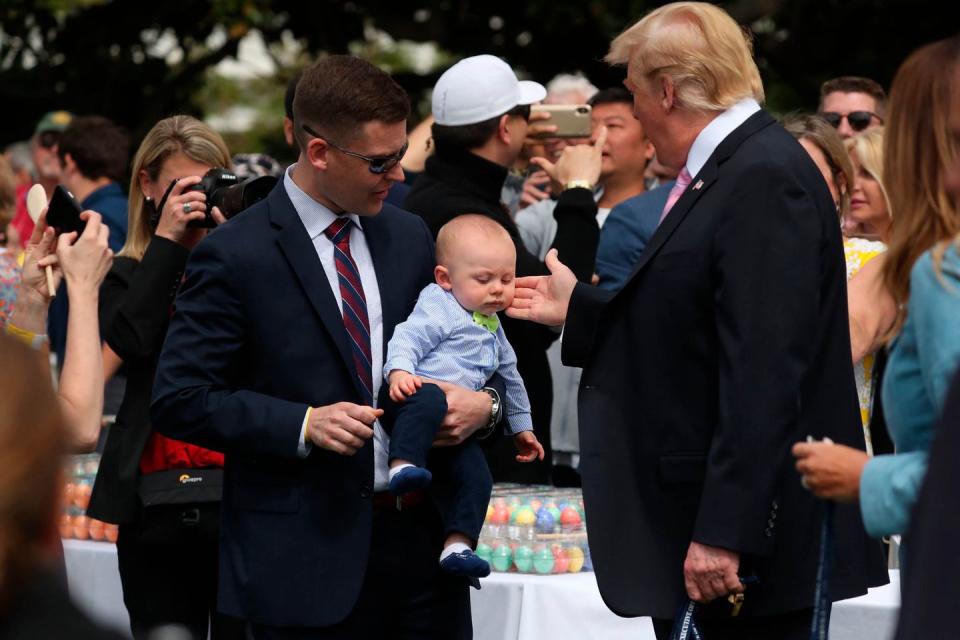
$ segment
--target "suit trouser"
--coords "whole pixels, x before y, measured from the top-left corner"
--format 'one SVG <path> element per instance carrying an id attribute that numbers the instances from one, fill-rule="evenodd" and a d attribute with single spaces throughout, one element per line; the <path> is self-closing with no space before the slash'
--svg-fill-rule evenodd
<path id="1" fill-rule="evenodd" d="M 458 446 L 432 448 L 432 444 L 447 410 L 445 395 L 436 384 L 424 384 L 421 389 L 401 403 L 384 402 L 384 426 L 390 433 L 389 459 L 405 459 L 419 466 L 427 466 L 434 475 L 429 492 L 439 512 L 447 534 L 454 532 L 461 533 L 474 540 L 479 537 L 492 491 L 492 478 L 483 452 L 477 442 L 472 439 Z"/>
<path id="2" fill-rule="evenodd" d="M 373 531 L 369 559 L 363 585 L 356 604 L 345 620 L 327 628 L 278 627 L 251 625 L 253 640 L 350 640 L 372 638 L 387 638 L 391 640 L 468 640 L 473 637 L 468 584 L 464 578 L 449 575 L 439 569 L 439 554 L 443 539 L 443 530 L 438 514 L 430 501 L 422 501 L 418 505 L 397 510 L 395 506 L 373 508 Z M 395 505 L 395 501 L 387 500 L 388 504 Z"/>
<path id="3" fill-rule="evenodd" d="M 159 505 L 143 508 L 139 522 L 120 525 L 117 543 L 118 561 L 125 605 L 129 613 L 133 635 L 138 639 L 147 637 L 152 628 L 172 624 L 184 626 L 195 640 L 205 640 L 210 626 L 210 639 L 215 640 L 245 639 L 245 623 L 217 612 L 218 541 L 220 525 L 220 502 L 205 503 Z"/>
<path id="4" fill-rule="evenodd" d="M 696 620 L 704 640 L 810 640 L 813 609 L 804 609 L 771 616 L 754 617 L 706 618 Z M 654 619 L 653 620 L 654 631 L 658 640 L 667 640 L 670 636 L 674 620 Z"/>

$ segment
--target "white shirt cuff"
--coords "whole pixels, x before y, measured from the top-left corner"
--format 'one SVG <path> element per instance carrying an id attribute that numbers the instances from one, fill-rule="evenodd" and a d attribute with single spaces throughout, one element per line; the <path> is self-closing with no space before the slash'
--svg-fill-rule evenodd
<path id="1" fill-rule="evenodd" d="M 300 458 L 306 458 L 312 448 L 312 444 L 306 440 L 306 433 L 308 421 L 313 407 L 308 407 L 303 420 L 297 449 L 297 453 Z"/>

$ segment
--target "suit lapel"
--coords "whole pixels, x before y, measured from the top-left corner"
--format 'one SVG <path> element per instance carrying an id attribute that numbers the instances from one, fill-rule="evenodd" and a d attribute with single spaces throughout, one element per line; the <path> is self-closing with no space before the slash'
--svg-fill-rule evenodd
<path id="1" fill-rule="evenodd" d="M 758 131 L 776 122 L 767 112 L 761 110 L 754 114 L 727 136 L 715 150 L 667 215 L 654 233 L 626 282 L 630 282 L 658 253 L 700 198 L 718 178 L 718 167 L 733 154 L 743 141 Z"/>
<path id="2" fill-rule="evenodd" d="M 279 227 L 277 239 L 278 245 L 293 269 L 306 295 L 334 342 L 341 357 L 351 374 L 352 379 L 358 384 L 352 355 L 340 308 L 327 280 L 324 269 L 308 234 L 286 193 L 282 179 L 270 196 L 270 214 L 272 223 Z"/>

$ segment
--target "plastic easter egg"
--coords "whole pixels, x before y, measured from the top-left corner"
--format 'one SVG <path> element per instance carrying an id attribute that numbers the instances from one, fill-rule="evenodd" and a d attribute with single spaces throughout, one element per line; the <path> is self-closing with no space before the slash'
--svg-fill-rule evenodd
<path id="1" fill-rule="evenodd" d="M 536 573 L 543 575 L 550 574 L 553 569 L 555 561 L 554 556 L 550 548 L 546 547 L 543 547 L 534 552 L 533 561 L 533 566 Z"/>
<path id="2" fill-rule="evenodd" d="M 538 532 L 545 533 L 551 533 L 556 525 L 556 520 L 551 512 L 545 509 L 541 509 L 536 518 L 536 528 Z"/>
<path id="3" fill-rule="evenodd" d="M 99 541 L 104 539 L 105 535 L 104 530 L 104 524 L 102 521 L 91 518 L 89 520 L 89 534 L 91 539 Z"/>
<path id="4" fill-rule="evenodd" d="M 107 523 L 104 528 L 104 532 L 106 540 L 111 543 L 116 543 L 118 536 L 118 525 Z"/>
<path id="5" fill-rule="evenodd" d="M 582 521 L 580 516 L 576 509 L 572 507 L 567 507 L 561 511 L 560 520 L 562 525 L 570 527 L 580 525 Z"/>
<path id="6" fill-rule="evenodd" d="M 73 517 L 73 537 L 83 540 L 89 538 L 89 519 L 84 515 L 78 515 Z"/>
<path id="7" fill-rule="evenodd" d="M 543 505 L 542 499 L 536 498 L 532 498 L 529 503 L 529 505 L 534 512 L 538 512 Z"/>
<path id="8" fill-rule="evenodd" d="M 528 505 L 520 508 L 515 512 L 512 520 L 514 524 L 522 526 L 528 526 L 532 525 L 537 521 L 537 517 L 532 509 Z"/>
<path id="9" fill-rule="evenodd" d="M 73 532 L 72 519 L 70 515 L 66 514 L 62 514 L 60 518 L 59 525 L 60 534 L 62 538 L 72 538 Z"/>
<path id="10" fill-rule="evenodd" d="M 578 573 L 583 569 L 585 557 L 582 549 L 577 546 L 571 546 L 567 548 L 568 564 L 567 570 L 571 573 Z"/>
<path id="11" fill-rule="evenodd" d="M 510 516 L 508 510 L 504 507 L 497 507 L 494 512 L 492 516 L 490 521 L 492 524 L 499 525 L 508 524 Z"/>
<path id="12" fill-rule="evenodd" d="M 492 547 L 487 544 L 481 543 L 477 545 L 475 552 L 478 557 L 487 562 L 490 563 L 492 562 Z"/>
<path id="13" fill-rule="evenodd" d="M 514 553 L 514 564 L 518 572 L 523 573 L 530 573 L 533 564 L 534 554 L 532 549 L 529 546 L 523 545 L 517 547 Z"/>
<path id="14" fill-rule="evenodd" d="M 570 562 L 567 550 L 557 544 L 554 549 L 552 549 L 554 557 L 554 562 L 553 573 L 566 573 L 568 570 Z"/>
<path id="15" fill-rule="evenodd" d="M 92 491 L 92 485 L 85 483 L 79 483 L 74 486 L 73 501 L 74 505 L 82 509 L 86 509 L 88 505 Z"/>
<path id="16" fill-rule="evenodd" d="M 494 547 L 492 551 L 492 557 L 491 564 L 496 571 L 503 572 L 509 571 L 512 563 L 512 552 L 509 546 L 501 544 Z"/>
<path id="17" fill-rule="evenodd" d="M 484 520 L 484 523 L 487 523 L 491 521 L 491 518 L 495 512 L 495 510 L 493 506 L 492 505 L 488 505 L 488 506 Z"/>
<path id="18" fill-rule="evenodd" d="M 546 507 L 549 512 L 553 517 L 554 521 L 555 522 L 559 521 L 561 513 L 560 509 L 556 505 Z"/>

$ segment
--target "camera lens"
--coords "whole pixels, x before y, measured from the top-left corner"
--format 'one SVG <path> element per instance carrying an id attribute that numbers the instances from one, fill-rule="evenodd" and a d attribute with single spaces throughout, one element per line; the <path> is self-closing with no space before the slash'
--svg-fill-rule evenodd
<path id="1" fill-rule="evenodd" d="M 586 107 L 580 107 L 577 109 L 577 113 L 581 114 L 585 114 L 589 112 L 589 109 Z"/>

